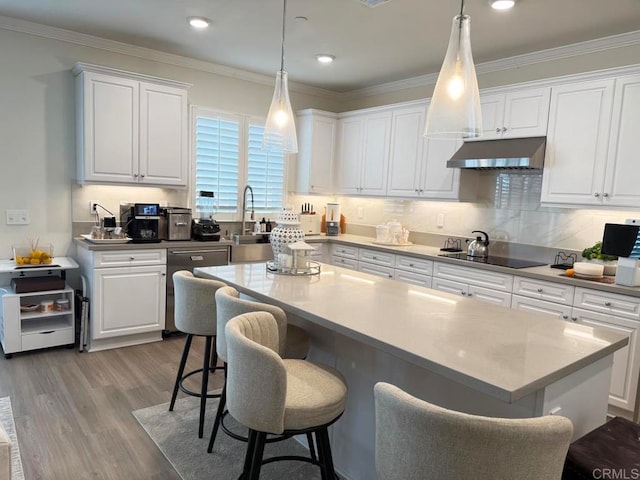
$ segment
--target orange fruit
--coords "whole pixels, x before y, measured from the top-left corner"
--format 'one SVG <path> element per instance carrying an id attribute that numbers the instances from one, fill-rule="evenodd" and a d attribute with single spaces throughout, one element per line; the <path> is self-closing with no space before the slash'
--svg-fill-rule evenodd
<path id="1" fill-rule="evenodd" d="M 574 269 L 567 269 L 565 273 L 567 277 L 568 276 L 570 277 L 574 276 Z"/>

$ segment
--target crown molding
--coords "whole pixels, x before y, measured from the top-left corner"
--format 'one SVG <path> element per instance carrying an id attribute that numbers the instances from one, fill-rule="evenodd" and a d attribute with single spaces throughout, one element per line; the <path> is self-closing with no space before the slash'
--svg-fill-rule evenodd
<path id="1" fill-rule="evenodd" d="M 477 74 L 483 74 L 507 70 L 535 64 L 618 48 L 640 44 L 640 30 L 635 31 L 544 50 L 505 58 L 475 65 Z M 435 84 L 438 74 L 428 74 L 402 80 L 354 90 L 343 93 L 342 100 L 351 100 L 398 91 L 409 88 L 426 86 Z"/>
<path id="2" fill-rule="evenodd" d="M 205 72 L 273 87 L 275 77 L 265 75 L 183 56 L 137 46 L 80 33 L 5 16 L 0 16 L 0 28 L 8 30 L 79 45 L 166 64 Z M 338 99 L 342 96 L 336 92 L 296 82 L 289 82 L 289 90 L 298 93 L 333 99 Z"/>
<path id="3" fill-rule="evenodd" d="M 200 71 L 268 86 L 273 86 L 274 77 L 178 55 L 159 51 L 36 23 L 0 15 L 0 28 L 8 30 L 79 45 L 166 64 Z M 529 65 L 640 44 L 640 30 L 568 45 L 476 64 L 477 74 L 483 74 L 517 68 Z M 295 82 L 288 83 L 290 91 L 334 100 L 346 101 L 418 87 L 422 87 L 435 84 L 438 74 L 432 73 L 345 92 L 338 92 Z"/>

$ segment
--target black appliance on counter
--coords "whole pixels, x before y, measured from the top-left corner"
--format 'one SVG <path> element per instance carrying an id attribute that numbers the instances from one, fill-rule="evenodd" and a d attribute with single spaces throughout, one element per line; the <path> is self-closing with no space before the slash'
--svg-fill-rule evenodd
<path id="1" fill-rule="evenodd" d="M 214 219 L 201 219 L 193 219 L 191 225 L 191 235 L 193 239 L 201 241 L 220 241 L 220 226 Z"/>
<path id="2" fill-rule="evenodd" d="M 126 216 L 126 231 L 128 236 L 132 239 L 132 243 L 157 243 L 161 241 L 159 233 L 160 207 L 158 203 L 135 203 L 129 207 Z"/>

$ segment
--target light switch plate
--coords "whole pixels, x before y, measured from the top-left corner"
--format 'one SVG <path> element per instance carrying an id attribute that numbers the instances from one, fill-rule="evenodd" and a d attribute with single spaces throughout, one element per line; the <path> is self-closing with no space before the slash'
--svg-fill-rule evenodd
<path id="1" fill-rule="evenodd" d="M 26 225 L 30 224 L 30 218 L 28 210 L 20 210 L 6 209 L 6 225 Z"/>

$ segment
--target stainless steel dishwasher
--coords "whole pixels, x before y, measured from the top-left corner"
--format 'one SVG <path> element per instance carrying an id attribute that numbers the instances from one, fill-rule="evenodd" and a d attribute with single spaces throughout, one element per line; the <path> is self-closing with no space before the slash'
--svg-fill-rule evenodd
<path id="1" fill-rule="evenodd" d="M 167 252 L 167 271 L 166 294 L 166 307 L 165 336 L 177 331 L 175 326 L 174 311 L 174 294 L 173 273 L 182 270 L 187 270 L 192 272 L 195 267 L 200 267 L 226 265 L 229 263 L 229 247 L 219 245 L 213 246 L 192 247 L 180 248 L 169 248 Z"/>

